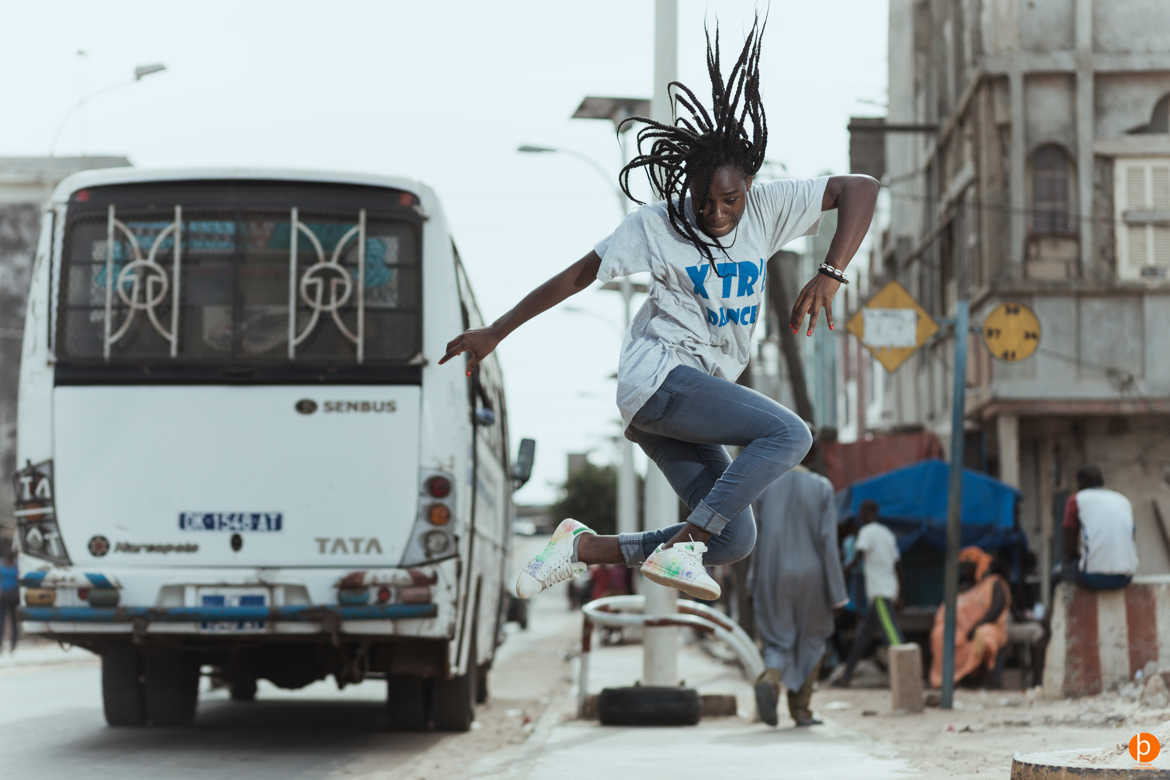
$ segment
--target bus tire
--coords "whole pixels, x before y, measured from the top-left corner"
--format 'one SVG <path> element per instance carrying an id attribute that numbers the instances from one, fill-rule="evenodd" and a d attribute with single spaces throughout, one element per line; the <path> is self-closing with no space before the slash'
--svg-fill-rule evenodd
<path id="1" fill-rule="evenodd" d="M 230 697 L 232 701 L 241 702 L 254 702 L 257 694 L 257 680 L 252 677 L 235 677 L 230 684 Z"/>
<path id="2" fill-rule="evenodd" d="M 144 692 L 141 677 L 141 654 L 133 647 L 118 647 L 106 650 L 101 656 L 103 709 L 106 722 L 110 727 L 124 727 L 141 726 L 145 724 Z"/>
<path id="3" fill-rule="evenodd" d="M 166 650 L 155 650 L 144 654 L 144 676 L 146 713 L 148 721 L 157 726 L 179 726 L 190 725 L 194 720 L 198 696 L 199 664 L 180 651 Z"/>
<path id="4" fill-rule="evenodd" d="M 464 732 L 469 730 L 474 719 L 474 711 L 477 698 L 476 684 L 478 676 L 475 632 L 474 627 L 469 644 L 467 670 L 465 674 L 435 682 L 435 722 L 438 729 L 447 731 Z"/>
<path id="5" fill-rule="evenodd" d="M 431 681 L 419 676 L 400 674 L 388 674 L 386 678 L 387 686 L 387 712 L 390 729 L 398 731 L 421 731 L 427 728 L 428 694 Z"/>
<path id="6" fill-rule="evenodd" d="M 491 664 L 489 662 L 480 665 L 477 669 L 476 694 L 475 700 L 476 704 L 483 704 L 487 702 L 489 697 L 488 678 Z"/>

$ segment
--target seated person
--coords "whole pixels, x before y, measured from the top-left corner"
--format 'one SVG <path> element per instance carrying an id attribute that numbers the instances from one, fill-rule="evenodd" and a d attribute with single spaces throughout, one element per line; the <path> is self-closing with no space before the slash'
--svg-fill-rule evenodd
<path id="1" fill-rule="evenodd" d="M 1063 522 L 1064 534 L 1065 569 L 1081 587 L 1100 590 L 1123 588 L 1129 584 L 1138 565 L 1132 507 L 1128 499 L 1118 492 L 1105 488 L 1103 474 L 1097 466 L 1085 465 L 1075 474 L 1078 489 L 1066 502 Z"/>
<path id="2" fill-rule="evenodd" d="M 954 679 L 955 684 L 980 669 L 993 670 L 999 652 L 1007 643 L 1007 619 L 1011 601 L 1009 589 L 1005 579 L 993 570 L 991 556 L 978 547 L 966 547 L 960 553 L 960 585 L 963 589 L 956 601 Z M 930 686 L 938 688 L 942 683 L 943 642 L 946 611 L 944 602 L 937 610 L 931 637 L 932 660 L 930 674 Z"/>

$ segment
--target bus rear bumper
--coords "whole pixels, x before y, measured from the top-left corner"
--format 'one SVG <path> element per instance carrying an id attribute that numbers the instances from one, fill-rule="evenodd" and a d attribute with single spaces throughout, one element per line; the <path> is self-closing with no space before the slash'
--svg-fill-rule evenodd
<path id="1" fill-rule="evenodd" d="M 66 567 L 29 571 L 21 578 L 22 602 L 18 615 L 25 633 L 63 639 L 85 635 L 131 634 L 141 637 L 158 634 L 172 637 L 198 635 L 210 641 L 227 641 L 233 636 L 319 635 L 336 641 L 339 636 L 448 638 L 454 634 L 454 605 L 459 562 L 451 560 L 416 568 L 378 568 L 359 570 L 339 568 L 234 569 L 186 568 L 156 569 L 104 568 L 98 572 Z"/>
<path id="2" fill-rule="evenodd" d="M 394 620 L 416 618 L 433 618 L 439 613 L 436 604 L 393 604 L 382 605 L 325 607 L 321 606 L 295 606 L 267 608 L 259 607 L 179 607 L 173 608 L 139 607 L 98 608 L 84 607 L 22 607 L 19 613 L 23 621 L 54 623 L 132 623 L 139 621 L 167 623 L 216 622 L 240 621 L 333 623 L 357 620 Z"/>

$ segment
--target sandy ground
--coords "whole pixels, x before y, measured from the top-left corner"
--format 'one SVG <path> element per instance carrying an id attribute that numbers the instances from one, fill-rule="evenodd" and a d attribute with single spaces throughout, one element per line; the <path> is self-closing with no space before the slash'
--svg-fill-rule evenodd
<path id="1" fill-rule="evenodd" d="M 863 737 L 893 749 L 895 754 L 932 775 L 960 778 L 1008 778 L 1013 754 L 1073 749 L 1094 753 L 1109 750 L 1117 766 L 1133 764 L 1125 749 L 1118 749 L 1139 731 L 1159 733 L 1170 714 L 1170 710 L 1146 708 L 1114 692 L 1075 700 L 1046 701 L 1040 697 L 1038 689 L 1026 692 L 958 689 L 953 710 L 927 708 L 922 714 L 892 712 L 888 689 L 852 690 L 822 688 L 814 694 L 814 709 L 835 724 L 849 728 Z"/>

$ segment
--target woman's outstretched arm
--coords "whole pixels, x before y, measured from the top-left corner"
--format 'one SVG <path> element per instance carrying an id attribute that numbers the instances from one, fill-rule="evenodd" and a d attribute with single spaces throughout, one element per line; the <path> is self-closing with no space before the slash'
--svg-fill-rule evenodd
<path id="1" fill-rule="evenodd" d="M 488 327 L 466 331 L 449 342 L 445 354 L 438 362 L 442 364 L 464 352 L 471 353 L 467 368 L 469 373 L 482 360 L 495 349 L 499 342 L 522 324 L 588 286 L 596 279 L 601 260 L 594 250 L 583 257 L 533 290 L 516 305 Z"/>

